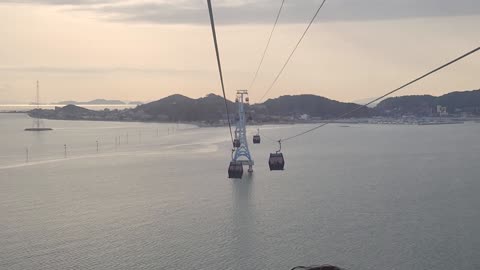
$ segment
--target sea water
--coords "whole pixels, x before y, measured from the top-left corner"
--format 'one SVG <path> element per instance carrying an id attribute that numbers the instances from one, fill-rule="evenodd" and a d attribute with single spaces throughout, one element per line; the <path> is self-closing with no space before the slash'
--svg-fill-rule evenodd
<path id="1" fill-rule="evenodd" d="M 227 167 L 232 154 L 227 128 L 198 128 L 192 125 L 71 121 L 44 121 L 44 125 L 55 129 L 49 132 L 24 132 L 23 128 L 31 126 L 32 119 L 23 114 L 0 114 L 0 269 L 257 269 L 286 270 L 298 265 L 335 264 L 350 269 L 480 269 L 480 124 L 429 126 L 365 125 L 329 125 L 305 136 L 284 143 L 282 148 L 286 161 L 285 171 L 269 172 L 267 162 L 269 153 L 277 150 L 278 144 L 266 138 L 278 139 L 308 129 L 311 125 L 260 126 L 262 141 L 260 145 L 249 144 L 255 163 L 253 174 L 234 180 L 227 178 Z M 256 127 L 250 127 L 249 138 L 256 133 Z"/>

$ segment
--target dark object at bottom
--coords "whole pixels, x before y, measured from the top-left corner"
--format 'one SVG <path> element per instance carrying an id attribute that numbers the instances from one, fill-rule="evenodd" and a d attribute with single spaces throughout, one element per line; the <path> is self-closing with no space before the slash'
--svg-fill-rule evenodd
<path id="1" fill-rule="evenodd" d="M 271 171 L 274 170 L 284 170 L 285 161 L 282 153 L 272 153 L 270 154 L 269 163 L 269 167 Z"/>
<path id="2" fill-rule="evenodd" d="M 319 266 L 298 266 L 291 269 L 292 270 L 344 270 L 341 268 L 336 266 L 330 265 L 323 265 Z"/>
<path id="3" fill-rule="evenodd" d="M 228 170 L 228 177 L 231 178 L 242 178 L 243 174 L 243 166 L 241 162 L 231 161 Z"/>
<path id="4" fill-rule="evenodd" d="M 25 131 L 51 131 L 54 129 L 50 128 L 26 128 Z"/>

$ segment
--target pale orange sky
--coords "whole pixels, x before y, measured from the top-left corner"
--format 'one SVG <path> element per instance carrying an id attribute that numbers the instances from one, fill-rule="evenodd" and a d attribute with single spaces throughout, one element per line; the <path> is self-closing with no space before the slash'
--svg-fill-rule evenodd
<path id="1" fill-rule="evenodd" d="M 96 98 L 149 101 L 177 93 L 192 97 L 199 97 L 211 92 L 221 94 L 210 29 L 208 24 L 192 22 L 168 24 L 161 21 L 137 21 L 113 19 L 109 15 L 72 5 L 31 4 L 26 3 L 16 4 L 0 0 L 0 102 L 30 102 L 34 97 L 36 79 L 40 80 L 42 100 L 46 102 L 65 100 L 90 100 Z M 335 20 L 321 20 L 313 26 L 282 76 L 267 98 L 288 94 L 311 93 L 343 101 L 351 101 L 380 95 L 480 44 L 480 15 L 472 14 L 449 16 L 447 12 L 436 16 L 413 16 L 409 17 Z M 271 24 L 261 21 L 247 24 L 242 22 L 222 23 L 222 9 L 218 9 L 218 35 L 228 97 L 232 98 L 235 90 L 248 88 L 271 29 Z M 399 94 L 440 94 L 457 90 L 480 89 L 480 54 L 476 54 L 404 91 Z M 272 81 L 302 32 L 305 25 L 293 20 L 279 25 L 273 37 L 271 46 L 255 86 L 249 90 L 253 101 L 257 101 Z M 307 21 L 317 4 L 311 0 L 312 8 L 302 13 Z M 242 1 L 212 1 L 221 4 L 241 5 Z M 283 12 L 295 12 L 293 5 Z M 277 9 L 276 5 L 271 8 L 273 18 Z M 329 13 L 328 3 L 322 12 Z M 205 19 L 208 23 L 208 15 L 205 9 Z"/>

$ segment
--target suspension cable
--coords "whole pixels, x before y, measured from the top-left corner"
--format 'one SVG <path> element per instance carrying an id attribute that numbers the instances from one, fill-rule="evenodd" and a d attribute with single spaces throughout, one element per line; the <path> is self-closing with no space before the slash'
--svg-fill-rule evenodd
<path id="1" fill-rule="evenodd" d="M 207 0 L 210 18 L 211 27 L 212 31 L 213 38 L 217 61 L 220 78 L 223 95 L 227 117 L 230 135 L 232 143 L 233 145 L 233 136 L 230 118 L 230 112 L 229 114 L 228 104 L 225 91 L 223 76 L 220 58 L 217 39 L 215 27 L 215 25 L 211 0 Z"/>
<path id="2" fill-rule="evenodd" d="M 446 63 L 411 81 L 373 100 L 363 105 L 360 105 L 356 108 L 352 110 L 338 116 L 322 124 L 302 132 L 292 136 L 278 140 L 284 142 L 298 137 L 304 135 L 308 133 L 316 130 L 344 117 L 358 111 L 363 108 L 365 108 L 369 105 L 378 101 L 406 87 L 416 82 L 421 80 L 430 75 L 437 72 L 458 61 L 480 50 L 480 46 Z"/>
<path id="3" fill-rule="evenodd" d="M 311 26 L 315 20 L 326 1 L 327 0 L 323 0 L 321 4 L 316 11 L 314 15 L 298 41 L 296 45 L 290 54 L 280 71 L 277 75 L 274 80 L 261 98 L 258 103 L 261 103 L 267 94 L 268 94 L 275 84 L 280 77 L 286 67 L 290 61 L 295 52 L 306 35 Z"/>
<path id="4" fill-rule="evenodd" d="M 266 134 L 261 133 L 263 134 L 261 136 L 271 141 L 272 142 L 277 143 L 278 141 L 278 140 L 265 135 Z"/>
<path id="5" fill-rule="evenodd" d="M 270 43 L 277 24 L 285 2 L 285 0 L 282 0 L 281 5 L 279 9 L 272 29 L 265 48 L 259 64 L 256 71 L 252 81 L 251 82 L 249 89 L 252 89 L 258 75 L 258 74 L 263 62 Z"/>

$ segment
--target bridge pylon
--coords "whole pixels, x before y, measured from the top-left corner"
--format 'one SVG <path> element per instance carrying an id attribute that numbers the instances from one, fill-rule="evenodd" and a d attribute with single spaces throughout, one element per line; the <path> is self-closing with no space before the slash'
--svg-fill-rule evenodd
<path id="1" fill-rule="evenodd" d="M 248 90 L 237 90 L 235 102 L 237 108 L 236 125 L 234 143 L 234 147 L 232 155 L 232 162 L 243 165 L 248 165 L 248 172 L 253 172 L 254 161 L 251 154 L 249 150 L 247 137 L 246 122 L 245 109 L 245 105 L 249 103 Z"/>

